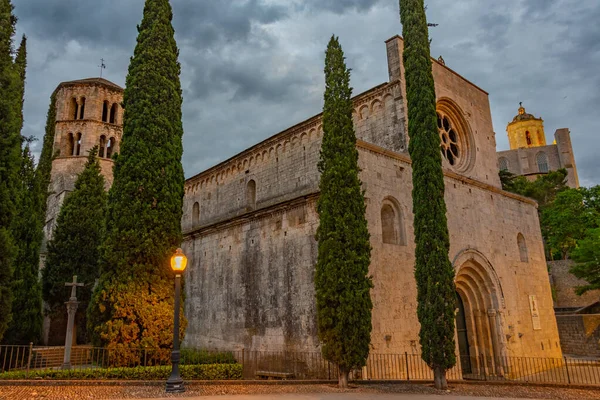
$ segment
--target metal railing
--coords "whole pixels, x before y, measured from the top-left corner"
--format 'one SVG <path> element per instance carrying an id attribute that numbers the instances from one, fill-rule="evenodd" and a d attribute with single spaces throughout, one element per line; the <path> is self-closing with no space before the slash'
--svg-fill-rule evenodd
<path id="1" fill-rule="evenodd" d="M 569 358 L 507 357 L 457 357 L 457 365 L 447 371 L 447 380 L 465 380 L 494 381 L 575 385 L 600 385 L 600 360 L 585 360 Z M 336 380 L 338 376 L 337 367 L 324 359 L 320 352 L 283 352 L 238 350 L 234 351 L 215 351 L 182 349 L 180 365 L 215 364 L 241 364 L 243 379 L 281 379 Z M 74 346 L 71 355 L 71 370 L 89 370 L 103 368 L 170 366 L 170 351 L 166 349 L 144 348 L 110 349 L 85 346 Z M 419 354 L 402 353 L 398 354 L 370 354 L 365 367 L 352 371 L 351 378 L 359 380 L 433 381 L 433 374 Z M 16 371 L 25 371 L 28 378 L 30 371 L 58 370 L 62 368 L 65 347 L 12 346 L 3 344 L 0 348 L 0 380 L 3 372 Z"/>

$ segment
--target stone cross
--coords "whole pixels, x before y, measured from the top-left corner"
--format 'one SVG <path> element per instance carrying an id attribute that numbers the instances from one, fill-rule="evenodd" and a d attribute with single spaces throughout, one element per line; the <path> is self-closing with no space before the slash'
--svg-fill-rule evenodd
<path id="1" fill-rule="evenodd" d="M 73 276 L 73 281 L 65 283 L 65 287 L 71 287 L 71 294 L 69 301 L 65 302 L 67 307 L 68 317 L 67 327 L 65 343 L 64 357 L 63 362 L 62 369 L 71 369 L 71 364 L 70 362 L 71 358 L 71 351 L 73 339 L 73 333 L 75 316 L 78 306 L 76 295 L 76 291 L 77 287 L 83 287 L 85 283 L 77 283 L 77 276 Z"/>

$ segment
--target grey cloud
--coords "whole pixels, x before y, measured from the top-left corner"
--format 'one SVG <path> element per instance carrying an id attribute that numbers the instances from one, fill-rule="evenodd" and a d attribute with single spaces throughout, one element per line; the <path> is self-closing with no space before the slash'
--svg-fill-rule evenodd
<path id="1" fill-rule="evenodd" d="M 326 11 L 332 12 L 336 14 L 343 14 L 349 11 L 367 11 L 378 4 L 383 3 L 383 0 L 310 0 L 308 1 L 303 1 L 303 7 L 313 12 Z"/>
<path id="2" fill-rule="evenodd" d="M 322 106 L 323 74 L 323 52 L 331 33 L 339 35 L 351 69 L 355 94 L 387 80 L 384 40 L 401 32 L 397 0 L 172 0 L 176 37 L 180 50 L 184 96 L 184 166 L 188 177 L 318 112 Z M 596 70 L 600 62 L 600 31 L 596 28 L 600 10 L 597 0 L 505 0 L 498 2 L 475 0 L 428 0 L 428 20 L 440 24 L 431 30 L 433 56 L 443 55 L 449 67 L 489 92 L 498 149 L 507 149 L 505 125 L 515 115 L 519 101 L 524 101 L 528 111 L 544 118 L 549 143 L 556 128 L 567 127 L 571 129 L 582 184 L 600 184 L 600 161 L 596 155 L 600 142 L 593 122 L 600 99 L 600 75 Z M 98 60 L 103 56 L 109 64 L 104 76 L 123 86 L 143 9 L 144 0 L 15 0 L 19 34 L 28 34 L 30 48 L 25 110 L 25 133 L 42 137 L 49 96 L 59 82 L 99 75 Z"/>

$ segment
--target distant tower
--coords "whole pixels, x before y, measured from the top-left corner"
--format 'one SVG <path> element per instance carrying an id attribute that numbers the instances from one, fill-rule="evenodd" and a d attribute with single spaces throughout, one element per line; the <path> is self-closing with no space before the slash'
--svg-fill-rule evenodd
<path id="1" fill-rule="evenodd" d="M 40 267 L 44 268 L 47 249 L 47 241 L 51 240 L 60 210 L 67 195 L 73 190 L 78 174 L 83 170 L 90 149 L 95 145 L 99 146 L 98 156 L 108 191 L 113 182 L 113 161 L 111 157 L 118 152 L 122 136 L 123 110 L 121 106 L 123 99 L 123 88 L 103 78 L 86 79 L 60 83 L 55 91 L 56 99 L 56 119 L 53 152 L 55 157 L 52 163 L 51 177 L 44 230 L 44 239 L 40 254 Z M 64 343 L 65 331 L 65 321 L 56 315 L 51 318 L 47 315 L 44 319 L 43 342 L 48 345 L 59 345 Z"/>
<path id="2" fill-rule="evenodd" d="M 510 147 L 511 150 L 522 148 L 527 148 L 545 146 L 546 142 L 543 123 L 543 120 L 525 112 L 525 109 L 520 102 L 518 113 L 508 125 L 507 130 Z"/>
<path id="3" fill-rule="evenodd" d="M 122 134 L 123 110 L 121 106 L 123 98 L 123 88 L 103 78 L 92 78 L 61 83 L 55 91 L 56 97 L 56 120 L 53 152 L 56 156 L 52 164 L 50 193 L 44 231 L 46 240 L 51 239 L 59 212 L 66 195 L 73 190 L 76 177 L 83 169 L 89 151 L 95 144 L 99 146 L 98 156 L 106 182 L 107 189 L 111 186 L 113 162 L 111 157 L 118 152 Z"/>

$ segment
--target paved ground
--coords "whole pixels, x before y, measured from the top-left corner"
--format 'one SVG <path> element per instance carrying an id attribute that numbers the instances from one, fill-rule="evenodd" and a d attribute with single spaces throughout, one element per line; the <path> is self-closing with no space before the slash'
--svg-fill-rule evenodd
<path id="1" fill-rule="evenodd" d="M 517 398 L 571 400 L 600 400 L 600 390 L 533 386 L 462 384 L 452 384 L 449 391 L 438 391 L 428 384 L 360 384 L 346 390 L 340 390 L 335 385 L 325 384 L 286 384 L 272 385 L 247 383 L 237 384 L 209 384 L 191 383 L 186 385 L 187 392 L 179 395 L 166 396 L 163 384 L 145 385 L 94 385 L 87 384 L 47 385 L 10 385 L 0 382 L 0 400 L 41 399 L 49 400 L 78 399 L 165 399 L 170 398 L 208 400 L 332 400 L 382 400 L 401 399 L 429 400 L 433 399 L 446 400 L 494 398 Z"/>
<path id="2" fill-rule="evenodd" d="M 181 400 L 191 400 L 195 399 L 208 400 L 297 400 L 435 400 L 439 399 L 446 400 L 490 400 L 499 398 L 481 397 L 459 396 L 450 395 L 442 397 L 439 395 L 427 394 L 429 395 L 409 394 L 387 394 L 365 393 L 340 393 L 336 394 L 288 394 L 256 395 L 231 395 L 192 397 L 185 397 Z"/>

